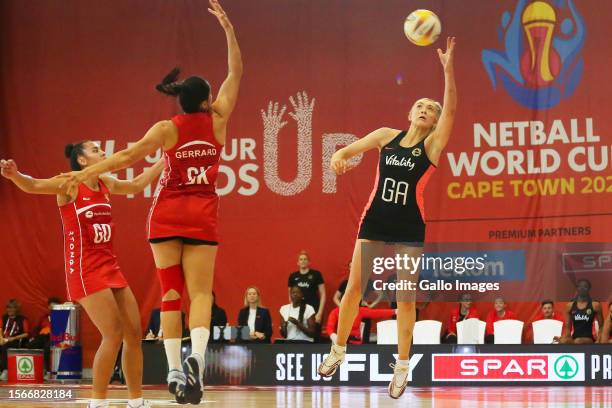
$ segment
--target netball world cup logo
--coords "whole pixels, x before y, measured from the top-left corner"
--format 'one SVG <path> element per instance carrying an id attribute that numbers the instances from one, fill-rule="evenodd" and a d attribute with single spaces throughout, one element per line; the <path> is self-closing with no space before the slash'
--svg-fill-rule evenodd
<path id="1" fill-rule="evenodd" d="M 501 25 L 498 29 L 498 39 L 505 46 L 504 50 L 485 49 L 482 53 L 482 61 L 494 89 L 501 83 L 509 95 L 517 102 L 526 107 L 534 109 L 549 109 L 559 104 L 562 100 L 572 96 L 582 76 L 585 63 L 580 53 L 584 43 L 585 33 L 585 25 L 572 0 L 533 1 L 528 4 L 528 0 L 519 0 L 513 13 L 506 11 L 502 14 Z"/>

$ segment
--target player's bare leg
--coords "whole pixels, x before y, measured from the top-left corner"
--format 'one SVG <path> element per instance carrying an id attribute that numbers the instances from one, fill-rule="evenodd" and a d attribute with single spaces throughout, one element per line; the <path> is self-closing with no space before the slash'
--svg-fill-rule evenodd
<path id="1" fill-rule="evenodd" d="M 207 245 L 184 245 L 183 249 L 182 262 L 188 294 L 191 300 L 189 322 L 192 346 L 192 354 L 186 358 L 183 364 L 183 370 L 186 376 L 185 395 L 187 400 L 194 404 L 199 403 L 203 392 L 203 378 L 205 362 L 205 353 L 210 334 L 209 330 L 211 319 L 211 311 L 213 302 L 212 293 L 215 260 L 217 252 L 217 246 Z"/>
<path id="2" fill-rule="evenodd" d="M 106 400 L 108 386 L 113 370 L 117 355 L 123 339 L 123 330 L 119 308 L 111 290 L 107 288 L 80 299 L 79 301 L 94 324 L 102 335 L 102 340 L 94 358 L 93 365 L 93 381 L 92 400 Z"/>
<path id="3" fill-rule="evenodd" d="M 122 368 L 127 384 L 129 401 L 128 406 L 136 408 L 144 406 L 144 402 L 142 399 L 142 385 L 143 365 L 142 340 L 140 315 L 137 302 L 131 289 L 129 287 L 113 290 L 114 295 L 121 314 L 123 333 L 123 344 L 121 360 Z"/>
<path id="4" fill-rule="evenodd" d="M 162 329 L 167 360 L 169 368 L 167 379 L 169 392 L 175 395 L 178 403 L 185 403 L 183 396 L 177 394 L 177 390 L 185 385 L 185 377 L 182 370 L 181 351 L 182 327 L 181 309 L 180 306 L 174 310 L 165 310 L 160 312 L 160 321 Z M 182 241 L 178 240 L 170 240 L 164 242 L 156 243 L 152 243 L 151 246 L 156 266 L 158 270 L 167 270 L 181 265 L 183 246 Z M 182 293 L 175 289 L 171 289 L 162 293 L 162 304 L 166 302 L 175 302 L 180 304 Z"/>

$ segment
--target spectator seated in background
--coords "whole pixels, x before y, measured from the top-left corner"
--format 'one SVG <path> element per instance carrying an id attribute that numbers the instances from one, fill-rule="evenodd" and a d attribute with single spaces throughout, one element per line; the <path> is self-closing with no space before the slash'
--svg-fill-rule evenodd
<path id="1" fill-rule="evenodd" d="M 213 327 L 220 327 L 221 330 L 226 327 L 228 322 L 227 317 L 225 310 L 220 307 L 216 304 L 216 296 L 213 290 L 212 295 L 211 321 L 210 330 L 211 335 L 209 341 L 217 342 L 224 341 L 222 337 L 216 340 L 213 339 L 214 335 Z"/>
<path id="2" fill-rule="evenodd" d="M 541 304 L 540 310 L 533 320 L 534 321 L 542 320 L 547 319 L 552 319 L 560 321 L 564 323 L 565 321 L 564 317 L 558 313 L 554 309 L 554 302 L 551 300 L 544 300 Z"/>
<path id="3" fill-rule="evenodd" d="M 494 308 L 489 312 L 487 316 L 486 321 L 485 343 L 494 343 L 494 323 L 503 320 L 507 320 L 518 319 L 515 313 L 507 308 L 507 305 L 502 296 L 495 297 Z"/>
<path id="4" fill-rule="evenodd" d="M 594 323 L 597 319 L 600 329 L 603 324 L 601 302 L 593 301 L 590 296 L 591 282 L 585 279 L 579 279 L 576 284 L 576 296 L 573 301 L 567 304 L 566 311 L 564 333 L 562 337 L 554 339 L 563 344 L 587 344 L 594 343 L 597 338 L 595 332 Z"/>
<path id="5" fill-rule="evenodd" d="M 280 331 L 284 339 L 278 342 L 307 343 L 313 343 L 316 332 L 315 312 L 313 307 L 305 302 L 302 290 L 299 286 L 295 285 L 290 289 L 291 303 L 280 307 L 281 322 Z"/>
<path id="6" fill-rule="evenodd" d="M 50 369 L 50 345 L 51 325 L 50 314 L 53 306 L 61 303 L 60 299 L 56 297 L 49 297 L 47 303 L 48 313 L 41 318 L 34 332 L 34 336 L 30 338 L 27 348 L 34 349 L 42 349 L 44 352 L 44 358 L 46 371 Z"/>
<path id="7" fill-rule="evenodd" d="M 361 306 L 370 308 L 374 308 L 384 297 L 384 291 L 376 291 L 373 286 L 374 280 L 368 280 L 368 285 L 363 295 L 361 302 Z M 340 303 L 341 299 L 345 292 L 348 283 L 348 279 L 344 279 L 339 285 L 339 286 L 333 297 L 333 301 L 336 306 L 340 307 Z M 348 269 L 350 272 L 351 265 L 351 261 L 348 264 Z"/>
<path id="8" fill-rule="evenodd" d="M 148 326 L 145 332 L 145 340 L 156 340 L 160 341 L 163 340 L 163 332 L 161 326 L 161 308 L 156 308 L 151 311 Z M 189 334 L 185 322 L 185 313 L 181 312 L 182 333 L 182 337 L 186 337 L 190 335 Z"/>
<path id="9" fill-rule="evenodd" d="M 472 306 L 472 299 L 470 294 L 465 293 L 460 296 L 459 303 L 451 311 L 447 325 L 447 333 L 443 340 L 443 343 L 452 344 L 457 344 L 457 322 L 473 318 L 479 318 L 479 314 L 474 306 Z"/>
<path id="10" fill-rule="evenodd" d="M 525 335 L 525 339 L 527 343 L 533 343 L 534 339 L 533 334 L 533 328 L 532 323 L 541 320 L 551 319 L 559 321 L 565 324 L 565 320 L 561 314 L 557 313 L 554 309 L 554 302 L 549 299 L 542 301 L 540 309 L 534 318 L 531 324 L 528 325 Z"/>
<path id="11" fill-rule="evenodd" d="M 320 326 L 322 318 L 322 314 L 326 303 L 326 297 L 325 286 L 322 274 L 318 270 L 310 269 L 310 259 L 308 253 L 302 250 L 299 254 L 297 263 L 299 270 L 290 274 L 288 280 L 289 301 L 291 302 L 291 288 L 296 285 L 300 287 L 302 291 L 305 303 L 311 306 L 315 311 L 316 332 L 320 332 Z"/>
<path id="12" fill-rule="evenodd" d="M 390 309 L 397 309 L 396 291 L 394 290 L 387 289 L 381 292 L 381 296 L 387 300 Z M 420 313 L 423 310 L 428 306 L 431 300 L 429 299 L 425 301 L 419 301 L 415 302 L 415 321 L 418 321 Z M 389 275 L 389 277 L 386 282 L 388 285 L 397 283 L 397 274 L 393 273 Z"/>
<path id="13" fill-rule="evenodd" d="M 7 375 L 7 352 L 9 348 L 21 348 L 27 342 L 26 340 L 29 336 L 29 321 L 20 313 L 20 303 L 15 299 L 10 299 L 6 306 L 6 312 L 2 317 L 1 323 L 2 325 L 2 331 L 0 335 L 0 379 L 6 380 Z"/>
<path id="14" fill-rule="evenodd" d="M 367 285 L 360 302 L 360 306 L 366 307 L 371 309 L 378 305 L 384 297 L 384 291 L 378 291 L 374 289 L 374 281 L 369 278 Z M 348 279 L 343 279 L 334 295 L 333 301 L 340 308 L 340 301 L 346 290 Z M 363 343 L 369 343 L 369 339 L 371 330 L 372 322 L 370 318 L 364 316 L 363 320 L 364 326 L 362 336 Z M 348 269 L 350 273 L 351 262 L 348 262 Z"/>
<path id="15" fill-rule="evenodd" d="M 599 342 L 602 343 L 612 343 L 612 303 L 609 305 L 609 309 L 607 317 L 604 322 L 599 338 Z"/>
<path id="16" fill-rule="evenodd" d="M 367 318 L 372 319 L 377 319 L 390 318 L 396 315 L 396 309 L 372 309 L 368 307 L 360 306 L 358 313 L 353 323 L 348 339 L 348 344 L 362 344 L 363 342 L 361 331 L 361 324 L 363 320 Z M 329 314 L 327 322 L 327 333 L 334 344 L 335 342 L 340 308 L 336 307 Z"/>
<path id="17" fill-rule="evenodd" d="M 272 332 L 272 325 L 270 313 L 267 308 L 262 307 L 260 291 L 256 286 L 249 286 L 245 292 L 244 301 L 244 308 L 239 311 L 238 318 L 238 326 L 248 326 L 250 341 L 265 343 L 270 343 Z"/>

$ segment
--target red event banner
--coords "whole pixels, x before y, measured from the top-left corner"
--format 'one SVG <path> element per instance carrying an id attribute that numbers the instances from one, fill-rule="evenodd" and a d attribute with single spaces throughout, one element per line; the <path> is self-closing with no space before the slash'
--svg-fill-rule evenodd
<path id="1" fill-rule="evenodd" d="M 285 285 L 301 248 L 310 252 L 313 267 L 322 271 L 326 283 L 328 303 L 346 272 L 361 214 L 374 181 L 377 153 L 372 151 L 354 159 L 356 167 L 346 175 L 336 178 L 327 168 L 333 151 L 380 127 L 407 128 L 407 113 L 415 99 L 426 96 L 442 101 L 443 73 L 435 50 L 447 35 L 457 36 L 455 69 L 460 103 L 451 140 L 425 193 L 429 241 L 454 242 L 519 241 L 608 242 L 612 223 L 609 200 L 612 195 L 610 126 L 607 102 L 612 86 L 607 78 L 612 55 L 607 52 L 612 5 L 574 0 L 430 1 L 341 2 L 264 0 L 249 2 L 227 0 L 223 3 L 236 29 L 246 66 L 239 101 L 231 121 L 219 179 L 221 244 L 217 260 L 215 288 L 219 305 L 227 310 L 230 322 L 234 323 L 247 285 L 258 285 L 277 322 L 277 309 L 288 301 Z M 215 93 L 227 70 L 224 34 L 202 1 L 43 1 L 35 3 L 9 0 L 0 3 L 1 58 L 0 157 L 16 159 L 20 170 L 35 177 L 47 177 L 69 169 L 62 154 L 65 143 L 86 139 L 97 140 L 109 155 L 141 137 L 152 124 L 177 113 L 176 101 L 154 92 L 154 85 L 176 64 L 186 73 L 208 77 Z M 32 320 L 44 312 L 43 298 L 64 293 L 61 224 L 54 198 L 26 196 L 5 180 L 0 185 L 2 244 L 0 267 L 6 277 L 0 299 L 18 297 Z M 160 297 L 144 227 L 153 189 L 133 197 L 114 197 L 112 204 L 117 231 L 115 246 L 121 266 L 139 301 L 144 322 Z M 442 19 L 442 40 L 429 47 L 417 47 L 404 38 L 403 19 L 416 8 L 429 8 Z M 116 175 L 129 179 L 160 158 L 158 154 Z M 95 329 L 86 324 L 84 337 L 89 358 L 95 347 Z M 534 316 L 534 305 L 511 305 L 523 319 Z M 432 305 L 423 314 L 445 321 L 445 307 Z"/>

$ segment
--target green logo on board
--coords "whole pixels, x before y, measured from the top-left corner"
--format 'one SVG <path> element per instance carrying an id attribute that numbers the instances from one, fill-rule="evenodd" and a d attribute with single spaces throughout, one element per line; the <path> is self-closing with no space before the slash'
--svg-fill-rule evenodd
<path id="1" fill-rule="evenodd" d="M 578 373 L 578 361 L 573 357 L 569 355 L 563 355 L 558 357 L 554 364 L 554 368 L 556 375 L 560 378 L 564 380 L 568 380 L 574 378 Z"/>

